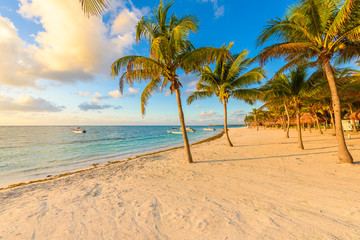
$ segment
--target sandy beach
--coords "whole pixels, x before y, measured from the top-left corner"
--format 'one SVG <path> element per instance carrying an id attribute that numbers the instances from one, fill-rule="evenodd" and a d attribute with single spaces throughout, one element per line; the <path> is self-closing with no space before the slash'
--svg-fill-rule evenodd
<path id="1" fill-rule="evenodd" d="M 360 239 L 360 134 L 354 135 L 347 142 L 356 163 L 352 165 L 337 165 L 337 153 L 336 140 L 328 131 L 323 134 L 304 132 L 304 151 L 298 151 L 296 133 L 292 130 L 290 139 L 285 139 L 283 130 L 259 130 L 241 128 L 229 130 L 234 145 L 233 149 L 228 147 L 224 136 L 219 139 L 193 146 L 192 151 L 196 164 L 184 164 L 184 150 L 179 149 L 96 168 L 86 171 L 52 180 L 17 187 L 0 191 L 0 239 L 229 239 Z"/>

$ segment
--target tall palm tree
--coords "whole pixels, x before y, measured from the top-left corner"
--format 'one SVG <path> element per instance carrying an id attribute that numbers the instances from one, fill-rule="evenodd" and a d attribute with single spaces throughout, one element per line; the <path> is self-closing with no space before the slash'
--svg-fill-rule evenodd
<path id="1" fill-rule="evenodd" d="M 341 121 L 341 107 L 331 62 L 335 58 L 339 59 L 344 62 L 357 58 L 360 54 L 360 43 L 359 39 L 360 33 L 360 0 L 300 0 L 298 4 L 291 7 L 288 14 L 284 19 L 270 20 L 258 39 L 258 44 L 262 45 L 270 39 L 278 42 L 266 48 L 259 54 L 260 63 L 264 63 L 273 58 L 280 58 L 284 57 L 288 63 L 285 67 L 293 66 L 314 59 L 321 63 L 323 69 L 326 74 L 327 80 L 330 87 L 333 106 L 335 117 L 336 135 L 338 146 L 338 155 L 340 163 L 353 163 L 353 159 L 347 148 L 344 137 Z"/>
<path id="2" fill-rule="evenodd" d="M 299 149 L 304 149 L 302 138 L 301 128 L 300 123 L 300 110 L 302 102 L 306 97 L 312 94 L 318 88 L 314 88 L 314 79 L 318 75 L 315 73 L 309 77 L 307 73 L 307 67 L 303 66 L 300 66 L 290 71 L 289 75 L 282 74 L 274 78 L 268 82 L 265 85 L 268 90 L 271 90 L 273 95 L 282 99 L 286 99 L 286 102 L 291 102 L 293 105 L 296 112 L 296 117 L 298 137 L 298 145 Z"/>
<path id="3" fill-rule="evenodd" d="M 216 63 L 214 71 L 211 70 L 210 66 L 205 66 L 201 72 L 201 76 L 199 82 L 196 87 L 197 91 L 190 95 L 187 100 L 187 104 L 191 104 L 194 100 L 208 98 L 215 95 L 223 105 L 224 111 L 224 129 L 228 144 L 231 148 L 233 146 L 228 135 L 227 122 L 227 104 L 230 97 L 240 100 L 247 100 L 252 95 L 257 94 L 257 91 L 253 89 L 247 89 L 247 87 L 253 83 L 259 83 L 264 77 L 265 72 L 262 67 L 258 67 L 248 70 L 249 66 L 251 63 L 251 59 L 247 58 L 248 52 L 244 50 L 239 54 L 234 56 L 234 60 L 221 58 Z M 233 44 L 231 42 L 227 47 L 223 46 L 223 49 L 230 50 Z"/>
<path id="4" fill-rule="evenodd" d="M 87 16 L 96 15 L 94 16 L 99 16 L 103 13 L 105 9 L 109 7 L 109 1 L 107 0 L 79 0 L 80 3 L 84 12 Z"/>
<path id="5" fill-rule="evenodd" d="M 153 13 L 153 17 L 147 18 L 143 17 L 136 27 L 136 39 L 138 43 L 143 38 L 149 39 L 150 51 L 150 57 L 133 55 L 120 58 L 113 63 L 111 67 L 112 75 L 114 78 L 122 73 L 119 82 L 120 91 L 122 94 L 125 82 L 131 86 L 136 82 L 150 81 L 142 92 L 141 99 L 141 113 L 145 116 L 145 107 L 150 97 L 159 89 L 161 90 L 170 85 L 171 95 L 175 92 L 177 100 L 180 121 L 186 154 L 187 162 L 189 163 L 193 162 L 188 141 L 184 116 L 182 108 L 180 88 L 182 87 L 177 71 L 181 69 L 187 73 L 201 68 L 205 64 L 211 63 L 217 59 L 224 59 L 231 58 L 230 52 L 222 48 L 202 47 L 204 48 L 195 49 L 189 40 L 189 36 L 190 32 L 197 32 L 198 26 L 198 19 L 194 16 L 188 15 L 178 18 L 175 14 L 169 15 L 168 12 L 174 2 L 161 3 Z"/>

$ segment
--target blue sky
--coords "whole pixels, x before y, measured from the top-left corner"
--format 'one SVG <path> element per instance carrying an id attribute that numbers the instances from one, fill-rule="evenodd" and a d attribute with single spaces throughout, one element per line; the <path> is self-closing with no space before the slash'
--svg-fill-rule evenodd
<path id="1" fill-rule="evenodd" d="M 87 18 L 83 15 L 78 0 L 0 0 L 0 50 L 2 57 L 0 64 L 0 125 L 175 125 L 179 124 L 177 106 L 175 96 L 168 96 L 167 91 L 156 94 L 150 99 L 145 117 L 140 116 L 140 95 L 145 84 L 126 86 L 124 97 L 118 94 L 118 81 L 110 77 L 110 65 L 117 58 L 131 54 L 148 55 L 148 47 L 146 39 L 136 46 L 134 35 L 134 25 L 144 15 L 148 15 L 159 4 L 159 0 L 112 0 L 110 9 L 100 18 Z M 216 47 L 235 41 L 232 52 L 237 53 L 245 49 L 250 50 L 250 57 L 254 57 L 262 49 L 256 47 L 255 40 L 268 20 L 272 18 L 283 17 L 288 6 L 296 1 L 282 0 L 271 1 L 265 0 L 252 1 L 244 0 L 177 0 L 171 10 L 179 16 L 186 14 L 194 14 L 200 18 L 200 31 L 190 37 L 195 47 L 211 46 Z M 197 76 L 178 73 L 183 81 L 182 98 L 187 125 L 221 124 L 223 120 L 223 108 L 216 98 L 194 102 L 188 107 L 185 102 L 187 95 L 194 87 Z M 245 114 L 254 108 L 241 101 L 230 100 L 228 108 L 229 123 L 242 123 Z M 270 77 L 281 65 L 281 61 L 269 63 L 266 67 Z"/>

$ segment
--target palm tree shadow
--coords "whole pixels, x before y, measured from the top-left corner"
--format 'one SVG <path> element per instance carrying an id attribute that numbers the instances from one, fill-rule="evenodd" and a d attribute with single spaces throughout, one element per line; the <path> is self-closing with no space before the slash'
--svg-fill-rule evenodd
<path id="1" fill-rule="evenodd" d="M 337 151 L 328 151 L 326 152 L 308 153 L 299 154 L 283 155 L 270 156 L 260 157 L 249 158 L 237 159 L 231 159 L 215 160 L 211 160 L 195 162 L 193 163 L 207 163 L 224 162 L 229 162 L 246 161 L 264 159 L 279 158 L 294 157 L 298 157 L 312 155 L 316 155 L 330 153 L 337 153 Z M 356 162 L 355 164 L 360 164 L 360 162 Z"/>

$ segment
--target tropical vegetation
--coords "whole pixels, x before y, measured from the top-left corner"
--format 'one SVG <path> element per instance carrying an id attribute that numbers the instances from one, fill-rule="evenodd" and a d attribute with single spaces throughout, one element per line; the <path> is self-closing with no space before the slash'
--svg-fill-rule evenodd
<path id="1" fill-rule="evenodd" d="M 251 63 L 251 59 L 247 57 L 249 53 L 244 49 L 240 54 L 234 55 L 234 59 L 219 58 L 213 71 L 209 65 L 206 65 L 201 71 L 201 77 L 196 87 L 196 91 L 189 96 L 186 103 L 191 104 L 194 100 L 209 98 L 215 95 L 223 106 L 224 110 L 224 130 L 229 147 L 233 146 L 228 134 L 227 123 L 227 104 L 230 98 L 233 98 L 239 100 L 247 100 L 253 95 L 255 95 L 259 92 L 255 89 L 248 89 L 249 86 L 254 83 L 259 83 L 264 78 L 265 72 L 262 67 L 258 67 L 248 70 L 249 66 Z M 223 46 L 224 49 L 228 50 L 232 47 L 233 43 L 230 43 L 227 47 Z"/>
<path id="2" fill-rule="evenodd" d="M 180 69 L 187 73 L 201 69 L 203 65 L 213 62 L 216 60 L 221 61 L 231 58 L 230 52 L 223 48 L 204 47 L 195 49 L 189 39 L 190 32 L 196 33 L 198 29 L 198 21 L 197 17 L 190 15 L 186 15 L 180 18 L 174 14 L 170 15 L 169 10 L 174 2 L 170 2 L 164 3 L 161 1 L 157 9 L 150 18 L 143 17 L 141 21 L 136 25 L 136 39 L 138 44 L 143 38 L 148 39 L 150 47 L 149 57 L 133 55 L 120 58 L 113 63 L 111 67 L 112 76 L 115 77 L 121 74 L 119 81 L 120 92 L 123 93 L 124 84 L 127 83 L 131 86 L 135 83 L 148 81 L 147 85 L 143 91 L 141 97 L 141 111 L 144 116 L 145 108 L 149 99 L 157 90 L 161 90 L 169 86 L 171 94 L 175 93 L 177 101 L 181 127 L 188 164 L 193 162 L 188 140 L 184 116 L 182 108 L 181 95 L 180 91 L 182 84 L 177 73 Z"/>
<path id="3" fill-rule="evenodd" d="M 348 0 L 344 1 L 332 0 L 300 0 L 299 3 L 291 7 L 287 15 L 282 19 L 270 20 L 258 39 L 258 45 L 262 45 L 270 40 L 274 40 L 276 43 L 264 48 L 259 55 L 258 59 L 263 64 L 269 60 L 275 58 L 284 58 L 287 63 L 286 68 L 292 67 L 308 61 L 314 60 L 320 63 L 325 73 L 331 91 L 331 95 L 335 119 L 336 136 L 338 145 L 338 155 L 340 163 L 352 163 L 353 159 L 347 148 L 344 137 L 341 121 L 341 104 L 334 76 L 332 65 L 332 61 L 347 62 L 360 56 L 360 44 L 359 40 L 360 32 L 360 0 Z"/>

